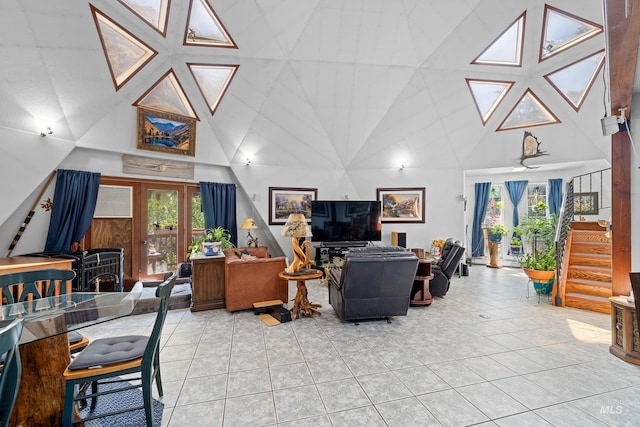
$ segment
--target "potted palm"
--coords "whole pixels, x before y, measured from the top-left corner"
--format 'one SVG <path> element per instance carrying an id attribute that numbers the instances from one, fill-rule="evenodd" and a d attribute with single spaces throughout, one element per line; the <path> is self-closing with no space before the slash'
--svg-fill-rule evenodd
<path id="1" fill-rule="evenodd" d="M 188 247 L 189 251 L 186 258 L 189 258 L 196 254 L 201 252 L 206 256 L 217 256 L 222 255 L 223 250 L 230 247 L 234 247 L 234 245 L 231 241 L 231 233 L 226 229 L 222 227 L 217 227 L 213 228 L 207 228 L 202 236 L 194 240 Z"/>
<path id="2" fill-rule="evenodd" d="M 514 233 L 510 241 L 510 251 L 511 255 L 515 256 L 519 256 L 521 252 L 522 247 L 522 243 L 521 238 Z"/>
<path id="3" fill-rule="evenodd" d="M 528 214 L 516 228 L 516 232 L 522 236 L 530 245 L 530 252 L 522 255 L 519 259 L 519 264 L 530 279 L 534 284 L 534 288 L 538 294 L 546 294 L 550 293 L 553 286 L 556 266 L 555 247 L 555 237 L 558 220 L 557 215 L 551 214 L 547 217 L 545 213 L 549 206 L 543 202 L 539 202 L 533 209 L 533 214 Z"/>

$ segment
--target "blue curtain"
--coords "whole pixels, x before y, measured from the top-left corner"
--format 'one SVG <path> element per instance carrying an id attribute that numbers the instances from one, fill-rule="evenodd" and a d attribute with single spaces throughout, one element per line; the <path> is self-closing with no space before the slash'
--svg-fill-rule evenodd
<path id="1" fill-rule="evenodd" d="M 549 198 L 548 196 L 549 204 L 549 209 L 551 214 L 559 215 L 561 207 L 562 201 L 562 189 L 563 181 L 560 177 L 559 179 L 549 179 Z"/>
<path id="2" fill-rule="evenodd" d="M 91 224 L 95 210 L 100 180 L 100 173 L 59 169 L 57 173 L 56 185 L 54 192 L 53 205 L 48 233 L 45 245 L 45 251 L 70 253 L 79 250 L 79 243 Z"/>
<path id="3" fill-rule="evenodd" d="M 231 234 L 231 240 L 233 244 L 237 246 L 236 200 L 236 188 L 235 184 L 228 184 L 204 182 L 199 182 L 202 203 L 202 207 L 206 228 L 214 228 L 220 226 L 228 230 Z"/>
<path id="4" fill-rule="evenodd" d="M 512 223 L 515 228 L 519 223 L 519 218 L 518 205 L 526 188 L 527 188 L 528 182 L 527 180 L 522 180 L 518 181 L 505 181 L 505 186 L 509 195 L 511 201 L 513 205 L 513 212 Z"/>
<path id="5" fill-rule="evenodd" d="M 475 203 L 472 227 L 472 257 L 484 256 L 484 239 L 482 225 L 485 216 L 490 195 L 491 183 L 487 182 L 488 183 L 475 183 Z"/>

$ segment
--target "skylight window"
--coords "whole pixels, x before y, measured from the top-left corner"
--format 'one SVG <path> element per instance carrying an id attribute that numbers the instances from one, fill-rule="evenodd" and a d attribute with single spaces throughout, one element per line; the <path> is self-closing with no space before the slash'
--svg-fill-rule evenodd
<path id="1" fill-rule="evenodd" d="M 489 119 L 515 82 L 511 81 L 503 81 L 481 80 L 466 79 L 474 101 L 480 115 L 483 125 L 486 124 Z"/>
<path id="2" fill-rule="evenodd" d="M 164 37 L 166 36 L 166 27 L 167 25 L 170 0 L 118 0 L 124 5 Z"/>
<path id="3" fill-rule="evenodd" d="M 207 104 L 212 115 L 213 115 L 220 101 L 239 66 L 237 65 L 222 65 L 200 64 L 191 64 L 188 65 L 197 84 Z"/>
<path id="4" fill-rule="evenodd" d="M 526 15 L 526 10 L 522 15 L 492 42 L 471 64 L 492 65 L 515 66 L 521 67 L 522 63 L 522 49 Z"/>
<path id="5" fill-rule="evenodd" d="M 591 55 L 579 60 L 560 69 L 544 76 L 547 80 L 577 112 L 582 104 L 603 64 L 605 54 L 604 49 Z"/>
<path id="6" fill-rule="evenodd" d="M 189 101 L 172 69 L 171 69 L 163 76 L 144 94 L 136 101 L 133 105 L 170 113 L 192 118 L 199 119 Z"/>
<path id="7" fill-rule="evenodd" d="M 189 17 L 185 31 L 184 45 L 213 46 L 220 47 L 237 48 L 237 46 L 228 33 L 212 8 L 206 0 L 191 0 L 189 8 Z"/>
<path id="8" fill-rule="evenodd" d="M 546 4 L 544 13 L 543 30 L 539 60 L 540 62 L 562 51 L 570 48 L 594 36 L 603 32 L 603 27 L 597 24 L 550 6 Z"/>
<path id="9" fill-rule="evenodd" d="M 126 82 L 155 56 L 157 52 L 132 34 L 105 15 L 99 10 L 92 5 L 90 5 L 102 46 L 114 84 L 117 92 Z"/>
<path id="10" fill-rule="evenodd" d="M 544 125 L 556 123 L 560 123 L 560 121 L 529 88 L 527 90 L 497 130 L 499 131 L 506 130 Z"/>

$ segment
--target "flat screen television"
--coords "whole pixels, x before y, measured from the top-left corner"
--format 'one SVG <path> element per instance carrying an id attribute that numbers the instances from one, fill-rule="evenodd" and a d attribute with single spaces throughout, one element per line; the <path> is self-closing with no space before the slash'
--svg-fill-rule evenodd
<path id="1" fill-rule="evenodd" d="M 311 201 L 311 214 L 312 242 L 322 242 L 327 245 L 342 245 L 347 246 L 351 245 L 364 244 L 371 241 L 382 241 L 381 227 L 382 209 L 380 201 L 359 201 L 344 200 L 340 201 Z"/>

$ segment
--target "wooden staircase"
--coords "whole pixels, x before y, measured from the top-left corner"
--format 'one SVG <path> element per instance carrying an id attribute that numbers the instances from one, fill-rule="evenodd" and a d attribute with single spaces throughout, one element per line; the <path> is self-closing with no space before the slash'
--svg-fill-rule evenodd
<path id="1" fill-rule="evenodd" d="M 612 296 L 612 259 L 611 238 L 605 236 L 605 228 L 600 226 L 597 222 L 571 222 L 571 232 L 568 233 L 558 294 L 562 300 L 563 306 L 588 310 L 610 314 L 611 306 L 608 297 Z"/>

